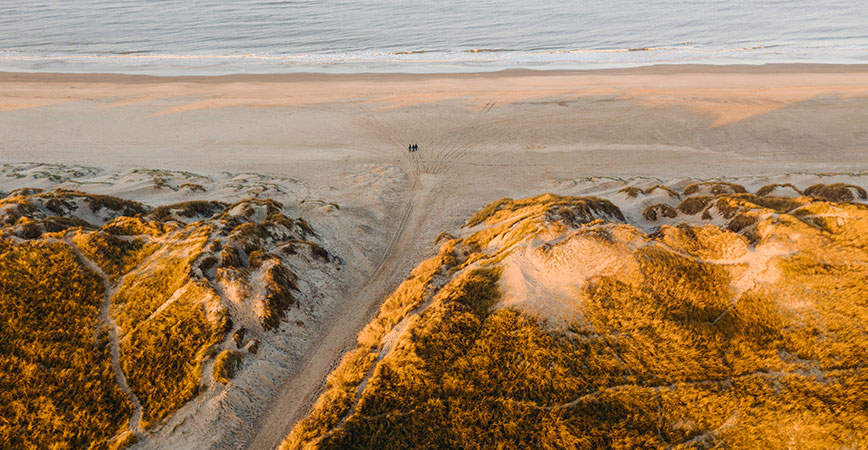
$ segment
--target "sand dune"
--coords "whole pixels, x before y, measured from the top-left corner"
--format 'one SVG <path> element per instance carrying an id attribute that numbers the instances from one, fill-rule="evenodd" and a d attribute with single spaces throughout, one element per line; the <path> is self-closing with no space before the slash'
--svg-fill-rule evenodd
<path id="1" fill-rule="evenodd" d="M 346 295 L 323 321 L 325 343 L 303 356 L 272 405 L 256 405 L 260 419 L 247 423 L 242 434 L 215 447 L 254 442 L 255 449 L 276 446 L 317 395 L 325 376 L 382 300 L 419 261 L 435 252 L 437 234 L 458 228 L 470 214 L 501 196 L 517 198 L 548 192 L 565 195 L 597 195 L 612 199 L 630 222 L 647 231 L 676 220 L 661 213 L 653 223 L 642 216 L 645 210 L 660 203 L 675 209 L 682 201 L 652 187 L 660 183 L 680 191 L 697 180 L 724 179 L 744 185 L 751 193 L 771 183 L 791 184 L 802 190 L 814 184 L 842 182 L 868 187 L 868 66 L 673 66 L 585 72 L 514 71 L 467 75 L 302 75 L 159 78 L 155 76 L 0 74 L 0 192 L 26 187 L 69 188 L 135 199 L 154 206 L 198 199 L 233 202 L 247 197 L 273 198 L 302 213 L 347 264 L 339 282 Z M 191 442 L 166 430 L 143 446 Z M 187 436 L 205 436 L 211 424 L 186 422 Z M 632 197 L 618 191 L 634 185 L 650 192 Z M 419 143 L 420 152 L 407 153 L 408 143 Z"/>
<path id="2" fill-rule="evenodd" d="M 273 175 L 191 172 L 141 169 L 123 170 L 53 164 L 5 164 L 0 174 L 0 191 L 7 193 L 25 186 L 53 189 L 59 187 L 145 200 L 155 206 L 183 201 L 213 199 L 231 202 L 250 197 L 269 197 L 284 202 L 288 211 L 304 215 L 343 262 L 343 270 L 316 278 L 313 271 L 307 275 L 321 292 L 331 292 L 325 302 L 333 306 L 316 311 L 304 333 L 305 345 L 290 345 L 284 351 L 302 352 L 278 368 L 267 363 L 276 356 L 261 359 L 261 364 L 249 367 L 225 389 L 210 389 L 172 415 L 165 424 L 146 431 L 138 448 L 238 448 L 274 448 L 312 405 L 329 373 L 385 298 L 416 263 L 437 250 L 436 235 L 444 230 L 455 232 L 458 225 L 443 225 L 453 220 L 464 221 L 461 210 L 474 202 L 472 193 L 450 185 L 448 175 L 408 174 L 393 166 L 358 165 L 345 178 L 333 180 L 333 189 L 321 192 L 296 179 Z M 692 178 L 622 177 L 593 177 L 539 181 L 534 189 L 561 194 L 598 196 L 610 199 L 627 222 L 648 233 L 663 225 L 682 223 L 728 227 L 732 221 L 716 202 L 704 202 L 709 195 L 742 191 L 782 193 L 810 191 L 815 195 L 851 195 L 857 202 L 865 202 L 859 187 L 868 186 L 868 173 L 811 174 L 801 173 L 700 182 Z M 503 281 L 511 287 L 503 305 L 525 309 L 552 321 L 581 319 L 581 313 L 563 308 L 562 300 L 581 284 L 562 283 L 566 272 L 608 273 L 618 260 L 588 260 L 596 251 L 594 245 L 564 246 L 559 261 L 535 259 L 535 253 L 517 247 L 513 256 L 504 261 Z M 722 256 L 703 256 L 734 264 L 762 262 L 764 253 L 721 248 Z M 643 211 L 653 205 L 668 205 L 676 214 L 648 219 Z M 103 223 L 84 206 L 76 210 L 93 223 Z M 251 402 L 244 392 L 252 392 L 269 401 Z M 734 285 L 751 285 L 756 279 L 741 277 Z M 516 191 L 530 187 L 501 185 L 500 189 Z M 681 206 L 686 203 L 698 203 L 697 211 Z M 846 182 L 858 187 L 834 187 Z"/>

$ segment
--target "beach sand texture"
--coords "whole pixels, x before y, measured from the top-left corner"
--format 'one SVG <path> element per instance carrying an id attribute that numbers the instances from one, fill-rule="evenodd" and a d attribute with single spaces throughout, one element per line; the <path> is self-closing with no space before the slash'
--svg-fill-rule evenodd
<path id="1" fill-rule="evenodd" d="M 799 169 L 801 163 L 842 169 L 858 159 L 868 131 L 865 103 L 868 96 L 868 66 L 771 65 L 767 66 L 659 66 L 635 69 L 561 72 L 510 71 L 486 74 L 444 75 L 300 75 L 201 77 L 156 77 L 116 75 L 0 74 L 0 134 L 4 135 L 3 159 L 152 166 L 156 164 L 174 168 L 245 169 L 285 173 L 300 164 L 314 165 L 324 160 L 401 161 L 408 142 L 418 142 L 423 150 L 419 155 L 430 168 L 438 155 L 451 170 L 466 170 L 467 164 L 487 164 L 494 154 L 500 164 L 509 160 L 560 169 L 586 167 L 582 175 L 682 173 L 689 168 L 692 175 L 738 174 L 773 169 Z M 443 156 L 451 147 L 463 147 L 462 158 Z M 760 160 L 764 168 L 749 167 Z M 330 168 L 317 167 L 319 175 Z"/>

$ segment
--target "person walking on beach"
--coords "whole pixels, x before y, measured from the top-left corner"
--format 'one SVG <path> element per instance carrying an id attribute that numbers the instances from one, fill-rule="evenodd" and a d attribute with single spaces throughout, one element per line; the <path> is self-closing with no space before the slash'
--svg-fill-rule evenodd
<path id="1" fill-rule="evenodd" d="M 412 144 L 408 144 L 408 152 L 412 152 L 413 150 L 413 146 Z"/>

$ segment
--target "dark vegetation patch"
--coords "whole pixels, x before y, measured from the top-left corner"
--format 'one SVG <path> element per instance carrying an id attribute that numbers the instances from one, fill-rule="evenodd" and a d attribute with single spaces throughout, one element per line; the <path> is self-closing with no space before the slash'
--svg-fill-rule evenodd
<path id="1" fill-rule="evenodd" d="M 191 183 L 183 183 L 179 185 L 179 190 L 187 189 L 191 191 L 192 192 L 205 192 L 206 190 L 201 184 Z"/>
<path id="2" fill-rule="evenodd" d="M 313 228 L 309 224 L 309 223 L 302 218 L 297 218 L 295 223 L 303 232 L 303 236 L 308 237 L 317 237 L 317 235 Z"/>
<path id="3" fill-rule="evenodd" d="M 315 242 L 304 240 L 289 240 L 282 243 L 277 249 L 278 252 L 284 255 L 293 255 L 298 254 L 301 249 L 306 249 L 305 251 L 310 254 L 310 256 L 326 262 L 337 260 L 337 258 L 332 255 L 324 248 Z"/>
<path id="4" fill-rule="evenodd" d="M 648 195 L 652 194 L 656 190 L 662 190 L 667 193 L 668 196 L 672 198 L 680 199 L 681 195 L 672 189 L 664 185 L 658 184 L 644 190 L 644 194 Z"/>
<path id="5" fill-rule="evenodd" d="M 47 205 L 53 205 L 60 212 L 64 209 L 68 210 L 64 214 L 72 207 L 71 200 L 83 200 L 89 208 L 91 212 L 96 213 L 104 209 L 116 212 L 118 216 L 133 216 L 147 212 L 147 208 L 140 203 L 134 201 L 122 199 L 117 197 L 105 195 L 92 194 L 80 191 L 68 190 L 58 188 L 52 192 L 44 192 L 35 197 L 45 200 Z"/>
<path id="6" fill-rule="evenodd" d="M 727 229 L 734 232 L 739 232 L 748 227 L 757 223 L 757 218 L 752 215 L 742 214 L 738 214 L 730 220 L 727 226 Z"/>
<path id="7" fill-rule="evenodd" d="M 312 256 L 324 262 L 329 262 L 331 259 L 331 257 L 327 250 L 315 242 L 311 242 L 310 248 Z"/>
<path id="8" fill-rule="evenodd" d="M 81 228 L 91 230 L 96 229 L 95 226 L 77 217 L 70 217 L 50 216 L 42 219 L 41 224 L 46 232 L 54 233 L 55 232 L 60 232 L 70 228 Z"/>
<path id="9" fill-rule="evenodd" d="M 220 251 L 219 255 L 220 267 L 231 267 L 242 268 L 244 267 L 244 263 L 242 259 L 238 254 L 238 251 L 234 247 L 230 246 L 224 246 Z"/>
<path id="10" fill-rule="evenodd" d="M 40 188 L 33 188 L 25 187 L 23 188 L 15 189 L 6 194 L 6 198 L 22 196 L 23 197 L 27 197 L 35 195 L 44 192 L 44 190 Z"/>
<path id="11" fill-rule="evenodd" d="M 855 185 L 842 183 L 828 184 L 830 185 L 820 184 L 815 184 L 805 189 L 804 194 L 808 196 L 819 197 L 832 202 L 851 202 L 857 199 L 864 200 L 868 198 L 868 194 L 864 188 Z"/>
<path id="12" fill-rule="evenodd" d="M 772 193 L 779 188 L 787 188 L 791 189 L 798 194 L 802 196 L 802 191 L 797 188 L 797 187 L 790 183 L 772 183 L 774 184 L 769 184 L 762 187 L 756 192 L 756 196 L 766 196 Z"/>
<path id="13" fill-rule="evenodd" d="M 633 186 L 629 186 L 623 188 L 618 191 L 618 193 L 624 193 L 627 197 L 632 198 L 636 198 L 640 194 L 644 194 L 644 191 L 640 188 Z"/>
<path id="14" fill-rule="evenodd" d="M 653 194 L 657 190 L 662 190 L 670 197 L 680 199 L 680 194 L 668 187 L 660 184 L 658 184 L 645 189 L 634 186 L 629 186 L 621 189 L 617 192 L 625 194 L 628 198 L 636 198 L 639 194 L 648 195 Z"/>
<path id="15" fill-rule="evenodd" d="M 261 250 L 255 250 L 248 255 L 248 267 L 251 269 L 255 269 L 262 265 L 266 261 L 277 257 Z"/>
<path id="16" fill-rule="evenodd" d="M 713 195 L 730 194 L 747 193 L 747 190 L 742 186 L 738 184 L 726 182 L 698 182 L 688 185 L 683 191 L 683 195 L 691 195 L 705 191 L 709 194 Z"/>
<path id="17" fill-rule="evenodd" d="M 249 219 L 255 215 L 258 209 L 264 209 L 266 216 L 275 213 L 279 213 L 284 209 L 281 203 L 271 199 L 265 199 L 249 198 L 230 205 L 226 208 L 222 218 L 229 219 L 235 217 L 239 217 Z"/>
<path id="18" fill-rule="evenodd" d="M 568 202 L 555 204 L 550 207 L 546 214 L 546 219 L 551 222 L 560 222 L 575 228 L 601 218 L 601 217 L 610 218 L 623 222 L 625 219 L 619 208 L 607 200 L 595 198 L 589 198 L 585 199 L 574 199 Z"/>
<path id="19" fill-rule="evenodd" d="M 224 350 L 216 357 L 213 369 L 215 379 L 219 382 L 226 384 L 233 378 L 240 367 L 244 358 L 240 352 L 233 350 Z"/>
<path id="20" fill-rule="evenodd" d="M 708 196 L 699 196 L 695 197 L 689 197 L 683 200 L 677 207 L 677 211 L 689 215 L 695 215 L 705 210 L 706 208 L 711 202 L 713 198 Z"/>
<path id="21" fill-rule="evenodd" d="M 161 206 L 154 209 L 147 216 L 153 220 L 160 221 L 175 220 L 176 216 L 190 219 L 199 217 L 205 219 L 209 218 L 219 213 L 223 212 L 227 205 L 226 203 L 215 201 L 190 201 L 176 204 Z"/>
<path id="22" fill-rule="evenodd" d="M 2 211 L 0 218 L 0 225 L 11 225 L 16 223 L 22 218 L 34 218 L 39 211 L 35 204 L 24 198 L 15 196 L 0 201 L 0 211 Z"/>
<path id="23" fill-rule="evenodd" d="M 737 214 L 740 210 L 740 206 L 738 202 L 734 202 L 727 198 L 720 198 L 716 201 L 715 205 L 719 213 L 726 219 L 730 219 Z"/>
<path id="24" fill-rule="evenodd" d="M 439 244 L 445 241 L 455 239 L 455 236 L 447 232 L 441 232 L 437 237 L 435 240 L 435 244 Z"/>
<path id="25" fill-rule="evenodd" d="M 662 217 L 671 218 L 676 218 L 678 213 L 675 208 L 665 204 L 654 204 L 656 205 L 651 205 L 645 208 L 642 214 L 644 219 L 650 221 L 655 221 Z"/>
<path id="26" fill-rule="evenodd" d="M 265 295 L 264 299 L 265 307 L 265 312 L 261 319 L 264 330 L 276 329 L 279 325 L 285 313 L 296 301 L 291 291 L 298 289 L 295 276 L 291 271 L 281 264 L 276 264 L 266 269 L 264 276 L 265 290 Z"/>
<path id="27" fill-rule="evenodd" d="M 232 339 L 235 344 L 237 348 L 242 348 L 244 343 L 244 339 L 247 331 L 243 326 L 233 333 Z"/>
<path id="28" fill-rule="evenodd" d="M 40 223 L 27 217 L 23 217 L 17 221 L 11 233 L 23 239 L 35 239 L 41 236 L 44 230 Z"/>
<path id="29" fill-rule="evenodd" d="M 810 200 L 806 199 L 791 198 L 767 196 L 763 197 L 751 196 L 746 196 L 746 201 L 756 205 L 773 210 L 777 213 L 787 213 L 810 202 Z"/>

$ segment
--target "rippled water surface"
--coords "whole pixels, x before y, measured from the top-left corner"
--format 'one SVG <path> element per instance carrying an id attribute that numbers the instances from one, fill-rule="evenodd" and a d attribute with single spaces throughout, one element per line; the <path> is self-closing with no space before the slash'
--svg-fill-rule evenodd
<path id="1" fill-rule="evenodd" d="M 424 72 L 496 70 L 509 67 L 552 68 L 587 68 L 682 62 L 725 63 L 801 62 L 868 63 L 868 0 L 651 0 L 610 0 L 529 2 L 525 0 L 484 1 L 324 0 L 311 1 L 165 0 L 112 1 L 98 0 L 1 0 L 0 5 L 0 70 L 162 73 L 209 73 L 319 71 L 350 72 L 381 71 Z"/>

